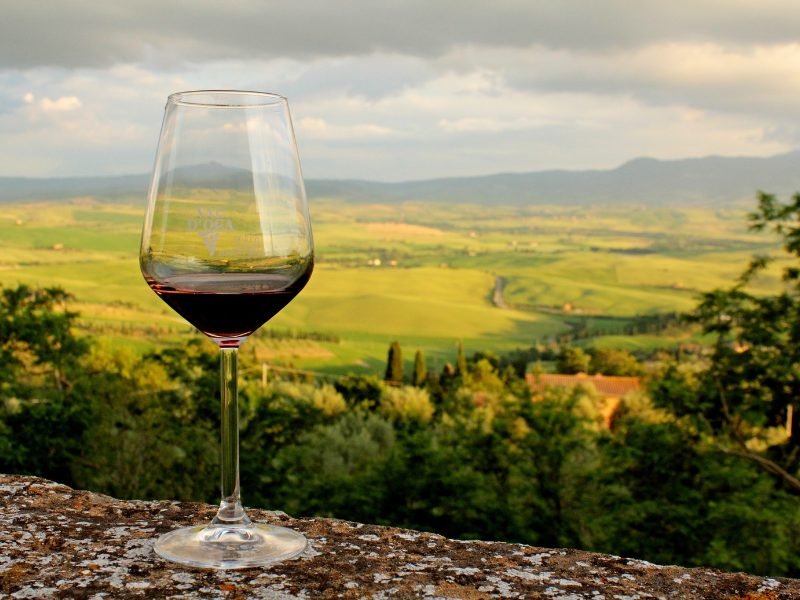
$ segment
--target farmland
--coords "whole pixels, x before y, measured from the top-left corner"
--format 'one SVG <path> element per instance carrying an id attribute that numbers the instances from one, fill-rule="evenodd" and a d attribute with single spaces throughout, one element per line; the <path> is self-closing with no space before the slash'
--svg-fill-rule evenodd
<path id="1" fill-rule="evenodd" d="M 283 335 L 273 337 L 259 336 L 243 348 L 258 359 L 326 372 L 377 372 L 382 368 L 388 343 L 398 339 L 410 358 L 416 348 L 423 349 L 433 366 L 452 360 L 458 340 L 469 350 L 507 351 L 571 331 L 577 321 L 591 329 L 603 316 L 603 335 L 591 338 L 591 344 L 639 349 L 674 345 L 690 334 L 678 331 L 632 337 L 621 335 L 623 325 L 636 316 L 690 309 L 701 291 L 730 284 L 754 252 L 769 252 L 771 239 L 747 232 L 744 217 L 748 205 L 728 208 L 605 206 L 555 206 L 505 207 L 443 203 L 359 204 L 324 198 L 311 203 L 318 263 L 307 289 L 267 326 Z M 0 284 L 59 285 L 75 295 L 82 331 L 105 338 L 113 345 L 127 345 L 139 350 L 195 335 L 190 328 L 148 289 L 139 274 L 137 256 L 143 206 L 89 198 L 6 204 L 0 222 Z M 778 283 L 768 276 L 758 283 L 767 289 Z M 495 287 L 500 282 L 500 307 Z"/>

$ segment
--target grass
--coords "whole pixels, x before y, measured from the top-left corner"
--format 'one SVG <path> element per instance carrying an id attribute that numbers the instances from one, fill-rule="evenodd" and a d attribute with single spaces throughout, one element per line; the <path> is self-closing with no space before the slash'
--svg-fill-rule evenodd
<path id="1" fill-rule="evenodd" d="M 276 328 L 329 333 L 340 341 L 253 340 L 251 360 L 276 362 L 327 373 L 382 372 L 389 342 L 399 340 L 410 370 L 415 349 L 423 350 L 433 368 L 455 360 L 455 344 L 462 340 L 468 353 L 479 350 L 508 351 L 569 330 L 568 320 L 576 315 L 607 315 L 622 317 L 692 308 L 700 291 L 731 284 L 753 253 L 774 250 L 768 238 L 747 233 L 740 211 L 699 208 L 585 207 L 542 206 L 520 207 L 447 206 L 442 204 L 354 205 L 332 200 L 317 200 L 312 204 L 318 265 L 306 290 L 268 325 Z M 83 329 L 117 344 L 127 344 L 138 351 L 185 336 L 190 328 L 149 290 L 139 274 L 137 256 L 143 207 L 90 199 L 6 205 L 0 224 L 0 284 L 59 285 L 76 295 Z M 680 342 L 676 337 L 607 335 L 590 339 L 592 345 L 633 349 L 659 348 Z M 501 310 L 491 303 L 496 276 L 506 279 L 505 300 L 513 308 Z M 774 289 L 778 280 L 774 271 L 758 283 L 762 290 Z M 561 312 L 568 303 L 573 312 Z"/>
<path id="2" fill-rule="evenodd" d="M 600 349 L 619 349 L 634 352 L 642 351 L 649 352 L 656 350 L 673 348 L 683 343 L 691 342 L 687 336 L 649 335 L 625 336 L 627 335 L 609 335 L 594 338 L 588 343 L 585 342 L 577 344 Z"/>

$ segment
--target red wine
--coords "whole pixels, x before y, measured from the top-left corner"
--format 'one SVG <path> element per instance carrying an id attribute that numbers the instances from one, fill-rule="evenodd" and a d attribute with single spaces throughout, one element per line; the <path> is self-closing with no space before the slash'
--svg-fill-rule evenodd
<path id="1" fill-rule="evenodd" d="M 146 278 L 149 285 L 171 308 L 202 332 L 212 338 L 222 338 L 229 341 L 225 345 L 237 345 L 286 306 L 305 286 L 313 269 L 312 261 L 299 278 L 283 274 L 261 273 L 231 273 L 176 275 L 160 281 Z"/>

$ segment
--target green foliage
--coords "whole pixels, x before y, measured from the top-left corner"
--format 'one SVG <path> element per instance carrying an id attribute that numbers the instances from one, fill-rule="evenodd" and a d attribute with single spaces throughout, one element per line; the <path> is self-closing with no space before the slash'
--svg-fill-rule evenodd
<path id="1" fill-rule="evenodd" d="M 590 353 L 590 358 L 589 369 L 591 373 L 597 373 L 610 376 L 637 376 L 642 374 L 643 370 L 641 366 L 635 357 L 631 353 L 624 350 L 610 349 L 593 349 Z"/>
<path id="2" fill-rule="evenodd" d="M 277 506 L 294 513 L 308 513 L 331 516 L 335 515 L 364 521 L 379 514 L 384 492 L 383 469 L 395 443 L 394 430 L 389 423 L 375 415 L 348 413 L 334 423 L 321 425 L 309 429 L 299 437 L 296 444 L 288 446 L 278 452 L 273 464 L 276 471 L 280 476 L 277 481 Z"/>
<path id="3" fill-rule="evenodd" d="M 599 518 L 595 521 L 591 547 L 600 551 L 638 557 L 661 564 L 675 563 L 692 566 L 712 564 L 724 569 L 761 573 L 797 573 L 800 567 L 797 517 L 800 509 L 789 494 L 775 487 L 769 476 L 752 464 L 705 448 L 694 435 L 674 421 L 649 422 L 628 417 L 620 420 L 615 434 L 602 445 L 603 464 L 612 468 L 596 472 L 596 482 L 605 492 L 598 503 Z"/>
<path id="4" fill-rule="evenodd" d="M 0 387 L 4 392 L 29 397 L 32 392 L 31 383 L 40 391 L 44 388 L 49 390 L 48 396 L 55 392 L 63 393 L 72 383 L 70 376 L 80 358 L 88 349 L 86 341 L 75 336 L 73 328 L 77 313 L 66 310 L 66 303 L 73 298 L 60 288 L 33 289 L 23 284 L 13 288 L 0 289 Z"/>
<path id="5" fill-rule="evenodd" d="M 77 314 L 64 308 L 71 297 L 59 288 L 35 289 L 21 285 L 15 288 L 2 289 L 0 296 L 0 389 L 4 402 L 0 409 L 3 425 L 0 429 L 0 446 L 6 450 L 0 457 L 0 470 L 17 473 L 32 471 L 57 480 L 73 482 L 73 465 L 83 455 L 85 435 L 98 415 L 98 404 L 90 397 L 82 397 L 74 385 L 81 383 L 79 361 L 89 345 L 74 335 L 72 327 Z"/>
<path id="6" fill-rule="evenodd" d="M 133 376 L 125 377 L 109 372 L 95 373 L 82 393 L 93 395 L 98 407 L 98 414 L 85 438 L 82 458 L 74 464 L 74 475 L 77 486 L 100 490 L 117 497 L 198 499 L 215 500 L 218 465 L 216 419 L 209 418 L 206 398 L 192 390 L 190 381 L 179 381 L 180 389 L 175 389 L 176 380 L 169 380 L 160 365 L 143 363 Z"/>
<path id="7" fill-rule="evenodd" d="M 415 354 L 414 367 L 412 378 L 413 385 L 420 387 L 425 385 L 428 377 L 426 361 L 423 353 L 421 350 L 417 350 Z"/>
<path id="8" fill-rule="evenodd" d="M 355 407 L 362 407 L 368 410 L 372 409 L 378 406 L 384 389 L 384 383 L 374 375 L 347 375 L 337 379 L 334 384 L 335 389 L 344 397 L 350 406 Z"/>
<path id="9" fill-rule="evenodd" d="M 344 413 L 347 409 L 347 404 L 343 396 L 331 384 L 324 384 L 320 386 L 312 386 L 311 397 L 312 405 L 326 417 L 333 417 Z"/>
<path id="10" fill-rule="evenodd" d="M 457 375 L 463 378 L 468 376 L 469 372 L 468 372 L 466 356 L 464 351 L 463 342 L 459 341 L 457 345 L 456 372 Z"/>
<path id="11" fill-rule="evenodd" d="M 385 389 L 381 401 L 381 413 L 392 421 L 405 424 L 423 424 L 431 422 L 434 412 L 434 407 L 431 401 L 427 390 L 412 386 L 405 386 L 401 387 L 389 387 Z"/>
<path id="12" fill-rule="evenodd" d="M 772 195 L 760 194 L 758 210 L 750 216 L 753 229 L 770 229 L 780 237 L 787 256 L 783 269 L 784 289 L 770 295 L 758 294 L 752 290 L 753 283 L 775 258 L 755 257 L 732 287 L 705 293 L 691 316 L 714 340 L 713 351 L 706 366 L 693 375 L 691 380 L 680 382 L 680 373 L 675 368 L 655 387 L 654 396 L 657 402 L 692 421 L 694 427 L 705 435 L 707 441 L 723 451 L 752 461 L 776 477 L 796 494 L 800 494 L 800 374 L 797 367 L 800 361 L 800 269 L 797 265 L 800 254 L 800 194 L 788 204 L 781 204 Z"/>
<path id="13" fill-rule="evenodd" d="M 0 412 L 4 426 L 0 432 L 2 439 L 0 446 L 6 449 L 0 458 L 0 471 L 12 473 L 34 474 L 71 484 L 76 482 L 75 471 L 80 461 L 85 459 L 85 444 L 92 426 L 99 418 L 98 405 L 89 398 L 73 395 L 68 398 L 31 399 L 15 403 L 8 403 Z"/>
<path id="14" fill-rule="evenodd" d="M 170 350 L 142 359 L 123 352 L 115 353 L 75 336 L 71 327 L 77 315 L 63 308 L 69 296 L 58 289 L 35 290 L 22 286 L 14 290 L 4 290 L 2 306 L 2 348 L 6 359 L 0 368 L 4 403 L 0 407 L 0 447 L 7 449 L 0 457 L 0 471 L 34 473 L 82 488 L 93 489 L 123 497 L 167 497 L 205 499 L 213 496 L 213 486 L 209 488 L 209 474 L 216 471 L 215 431 L 217 414 L 208 407 L 208 392 L 217 388 L 208 382 L 208 353 L 201 350 L 199 344 L 190 344 L 186 350 Z"/>
<path id="15" fill-rule="evenodd" d="M 560 398 L 549 398 L 533 403 L 520 404 L 520 415 L 526 426 L 520 429 L 517 423 L 514 443 L 508 454 L 509 465 L 510 501 L 515 515 L 517 532 L 511 539 L 552 547 L 579 547 L 585 545 L 580 529 L 581 515 L 595 499 L 587 494 L 589 490 L 585 483 L 595 468 L 593 433 L 582 425 L 584 420 L 574 410 L 576 398 L 572 397 L 565 402 Z"/>
<path id="16" fill-rule="evenodd" d="M 384 378 L 387 382 L 398 383 L 402 383 L 403 379 L 403 365 L 402 352 L 399 343 L 395 341 L 391 343 L 388 351 L 386 372 Z"/>
<path id="17" fill-rule="evenodd" d="M 588 373 L 590 365 L 590 356 L 582 349 L 578 347 L 567 346 L 562 349 L 557 358 L 556 365 L 556 372 L 564 374 Z"/>
<path id="18" fill-rule="evenodd" d="M 379 522 L 388 523 L 401 523 L 410 528 L 438 532 L 449 537 L 471 538 L 502 537 L 499 532 L 489 533 L 504 514 L 493 484 L 494 474 L 483 471 L 477 464 L 473 446 L 466 441 L 462 434 L 466 425 L 461 420 L 447 424 L 440 423 L 429 427 L 401 431 L 393 453 L 385 467 L 383 484 L 386 496 Z"/>
<path id="19" fill-rule="evenodd" d="M 605 456 L 614 469 L 597 474 L 603 479 L 601 487 L 612 491 L 600 500 L 604 509 L 614 508 L 613 514 L 600 519 L 602 526 L 594 532 L 596 548 L 603 550 L 615 546 L 625 556 L 635 556 L 662 563 L 676 560 L 685 564 L 704 552 L 704 530 L 697 527 L 697 511 L 705 508 L 702 488 L 701 457 L 687 434 L 672 424 L 651 424 L 632 419 L 620 425 L 616 436 L 603 446 Z M 647 541 L 658 539 L 657 545 Z"/>
<path id="20" fill-rule="evenodd" d="M 785 270 L 785 290 L 770 296 L 754 280 L 767 272 L 768 260 L 757 260 L 733 288 L 704 295 L 694 317 L 716 341 L 706 361 L 666 362 L 651 369 L 652 404 L 646 397 L 625 398 L 609 431 L 600 420 L 601 399 L 591 389 L 549 390 L 534 402 L 523 376 L 529 363 L 557 359 L 559 372 L 638 373 L 639 366 L 629 353 L 538 345 L 510 356 L 496 356 L 493 344 L 468 362 L 460 343 L 455 365 L 421 377 L 422 352 L 415 357 L 414 387 L 403 387 L 399 342 L 389 353 L 385 382 L 373 375 L 339 377 L 334 384 L 273 380 L 263 388 L 242 369 L 241 470 L 247 504 L 434 531 L 451 537 L 506 540 L 548 546 L 585 548 L 665 563 L 700 564 L 770 575 L 800 575 L 799 510 L 793 492 L 800 427 L 785 435 L 786 406 L 797 402 L 798 274 L 792 265 Z M 1 350 L 8 359 L 0 364 L 0 469 L 31 472 L 122 497 L 168 497 L 213 501 L 217 488 L 218 366 L 213 345 L 198 340 L 141 356 L 71 338 L 71 314 L 41 291 L 27 290 L 19 303 L 8 295 Z M 688 292 L 650 279 L 652 257 L 636 272 L 635 254 L 616 253 L 626 268 L 610 268 L 599 248 L 590 262 L 528 253 L 524 261 L 537 260 L 545 273 L 539 281 L 526 283 L 527 272 L 510 270 L 505 300 L 525 300 L 536 287 L 536 302 L 553 302 L 567 275 L 591 269 L 598 281 L 581 288 L 581 298 L 613 306 L 612 280 L 637 281 L 625 307 L 654 306 L 648 295 L 688 303 Z M 438 289 L 449 319 L 473 334 L 483 331 L 485 311 L 472 311 L 452 285 L 477 262 L 488 271 L 511 267 L 506 255 L 488 253 L 460 258 L 463 270 L 425 266 L 426 282 L 443 273 Z M 800 201 L 786 207 L 764 198 L 754 225 L 776 229 L 794 259 L 800 246 L 796 223 Z M 530 339 L 530 315 L 493 309 L 492 318 L 503 319 L 510 339 Z M 629 319 L 626 326 L 662 329 L 676 325 L 673 317 Z M 386 294 L 396 294 L 396 270 L 369 270 Z M 397 298 L 389 309 L 403 322 L 419 324 L 419 313 Z M 571 333 L 594 336 L 608 324 L 588 317 Z M 485 298 L 487 274 L 471 274 L 470 285 Z M 372 338 L 377 365 L 386 345 Z M 54 327 L 56 344 L 36 345 Z M 361 271 L 351 280 L 338 278 L 342 288 L 365 275 Z M 639 289 L 641 279 L 650 281 L 656 291 Z M 704 281 L 707 264 L 692 277 Z M 434 247 L 431 260 L 442 262 L 440 250 Z"/>

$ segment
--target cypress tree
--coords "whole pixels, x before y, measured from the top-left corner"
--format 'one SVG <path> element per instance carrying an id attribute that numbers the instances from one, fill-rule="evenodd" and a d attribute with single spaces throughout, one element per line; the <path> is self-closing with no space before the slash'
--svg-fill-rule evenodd
<path id="1" fill-rule="evenodd" d="M 391 382 L 402 383 L 403 379 L 403 365 L 402 354 L 399 342 L 396 341 L 391 343 L 388 353 L 385 380 Z"/>
<path id="2" fill-rule="evenodd" d="M 424 356 L 421 350 L 417 350 L 415 356 L 414 369 L 412 378 L 414 386 L 421 387 L 425 385 L 427 377 L 427 369 Z"/>
<path id="3" fill-rule="evenodd" d="M 458 348 L 457 353 L 456 372 L 459 376 L 464 377 L 468 374 L 467 363 L 462 342 L 459 342 L 457 348 Z"/>

